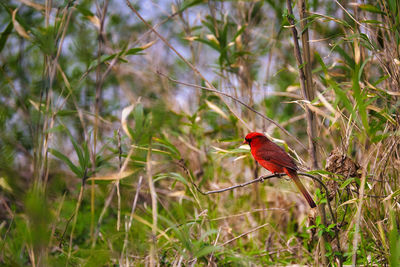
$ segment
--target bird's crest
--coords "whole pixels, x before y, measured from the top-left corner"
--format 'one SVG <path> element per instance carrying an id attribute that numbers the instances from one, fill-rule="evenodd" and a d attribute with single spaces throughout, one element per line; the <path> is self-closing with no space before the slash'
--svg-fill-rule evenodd
<path id="1" fill-rule="evenodd" d="M 247 140 L 251 140 L 256 137 L 263 136 L 261 137 L 265 137 L 265 135 L 261 133 L 257 132 L 252 132 L 248 134 L 247 134 L 245 138 Z"/>

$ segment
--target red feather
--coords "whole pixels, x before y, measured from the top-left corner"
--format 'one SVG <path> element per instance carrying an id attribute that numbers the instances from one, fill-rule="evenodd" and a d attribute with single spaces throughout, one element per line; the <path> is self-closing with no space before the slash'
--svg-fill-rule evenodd
<path id="1" fill-rule="evenodd" d="M 296 185 L 304 196 L 307 201 L 312 208 L 316 207 L 316 205 L 312 198 L 304 186 L 301 182 L 297 174 L 298 167 L 296 165 L 295 161 L 279 146 L 271 141 L 264 135 L 256 132 L 253 132 L 248 134 L 245 138 L 245 143 L 249 144 L 251 148 L 251 152 L 255 160 L 262 166 L 268 170 L 273 173 L 285 173 L 294 181 Z"/>

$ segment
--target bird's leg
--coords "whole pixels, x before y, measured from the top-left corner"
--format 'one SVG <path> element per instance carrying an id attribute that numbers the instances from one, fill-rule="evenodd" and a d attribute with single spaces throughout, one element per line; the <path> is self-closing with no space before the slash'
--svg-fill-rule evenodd
<path id="1" fill-rule="evenodd" d="M 286 181 L 290 181 L 291 180 L 290 177 L 286 177 L 284 178 Z M 283 173 L 279 174 L 282 175 L 282 176 L 286 174 L 281 174 Z"/>
<path id="2" fill-rule="evenodd" d="M 274 172 L 274 175 L 276 175 L 280 178 L 286 174 L 284 173 L 280 173 Z M 291 179 L 289 178 L 283 178 L 288 181 Z"/>

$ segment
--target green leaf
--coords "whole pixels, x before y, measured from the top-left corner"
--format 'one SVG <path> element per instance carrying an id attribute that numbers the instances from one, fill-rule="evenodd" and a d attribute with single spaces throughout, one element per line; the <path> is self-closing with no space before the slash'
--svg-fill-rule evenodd
<path id="1" fill-rule="evenodd" d="M 137 54 L 145 49 L 142 49 L 144 48 L 138 47 L 136 48 L 132 48 L 128 50 L 123 54 L 128 55 L 133 55 Z"/>
<path id="2" fill-rule="evenodd" d="M 84 169 L 85 165 L 85 160 L 81 149 L 74 138 L 73 137 L 69 130 L 66 128 L 65 127 L 66 132 L 69 137 L 71 142 L 73 145 L 75 151 L 78 157 L 81 168 Z"/>
<path id="3" fill-rule="evenodd" d="M 369 11 L 369 12 L 381 14 L 385 14 L 384 12 L 377 7 L 369 4 L 362 4 L 358 6 L 360 7 L 359 8 L 365 11 Z"/>
<path id="4" fill-rule="evenodd" d="M 354 59 L 350 57 L 346 51 L 342 49 L 339 45 L 335 45 L 333 49 L 341 55 L 345 60 L 345 61 L 350 68 L 353 69 L 355 68 L 355 63 Z M 341 42 L 337 43 L 340 44 L 340 43 Z"/>
<path id="5" fill-rule="evenodd" d="M 213 41 L 210 41 L 199 37 L 194 40 L 205 44 L 209 46 L 219 52 L 221 51 L 220 46 L 217 42 Z"/>
<path id="6" fill-rule="evenodd" d="M 100 64 L 113 59 L 117 56 L 119 57 L 121 53 L 114 53 L 116 54 L 108 55 L 102 55 L 99 61 L 97 58 L 95 59 L 90 63 L 88 68 L 89 70 L 94 68 L 98 66 L 99 62 Z M 121 58 L 118 59 L 121 60 Z"/>
<path id="7" fill-rule="evenodd" d="M 57 112 L 57 116 L 59 117 L 63 117 L 70 116 L 74 115 L 78 113 L 77 110 L 61 110 Z"/>
<path id="8" fill-rule="evenodd" d="M 181 158 L 181 155 L 179 150 L 171 143 L 167 140 L 166 139 L 154 138 L 154 140 L 158 143 L 154 144 L 165 148 L 166 148 L 171 152 L 173 157 L 177 159 Z"/>
<path id="9" fill-rule="evenodd" d="M 221 249 L 221 247 L 215 246 L 207 246 L 202 248 L 194 254 L 195 259 L 196 258 L 199 258 L 203 256 L 207 255 L 211 253 Z"/>
<path id="10" fill-rule="evenodd" d="M 338 98 L 342 103 L 349 113 L 353 114 L 353 118 L 355 118 L 355 112 L 352 104 L 347 96 L 346 92 L 340 88 L 338 84 L 334 81 L 330 79 L 327 80 L 327 81 L 330 86 L 334 89 L 335 93 Z"/>
<path id="11" fill-rule="evenodd" d="M 49 152 L 62 161 L 67 164 L 71 171 L 75 173 L 78 177 L 82 178 L 83 176 L 83 172 L 75 165 L 72 162 L 67 156 L 63 154 L 59 151 L 55 149 L 50 148 L 49 151 Z"/>
<path id="12" fill-rule="evenodd" d="M 360 23 L 371 24 L 377 25 L 378 24 L 383 24 L 383 22 L 376 20 L 360 20 Z"/>
<path id="13" fill-rule="evenodd" d="M 8 38 L 8 37 L 12 31 L 13 27 L 13 24 L 11 20 L 5 30 L 1 33 L 0 38 L 0 52 L 2 51 L 5 45 Z"/>
<path id="14" fill-rule="evenodd" d="M 362 71 L 362 69 L 357 66 L 353 74 L 353 85 L 352 87 L 353 91 L 353 95 L 356 101 L 358 109 L 358 114 L 360 115 L 361 121 L 363 125 L 366 132 L 369 133 L 369 129 L 368 116 L 366 106 L 366 98 L 364 90 L 362 93 L 359 83 L 361 77 Z"/>
<path id="15" fill-rule="evenodd" d="M 82 4 L 78 4 L 77 6 L 76 4 L 76 8 L 83 16 L 87 17 L 88 16 L 94 16 L 94 14 Z"/>
<path id="16" fill-rule="evenodd" d="M 247 25 L 241 25 L 239 30 L 237 31 L 232 40 L 233 41 L 235 41 L 237 37 L 241 35 L 247 27 Z"/>
<path id="17" fill-rule="evenodd" d="M 355 181 L 355 178 L 350 178 L 346 180 L 340 187 L 341 191 L 342 190 L 348 185 L 352 182 Z"/>
<path id="18" fill-rule="evenodd" d="M 59 125 L 54 127 L 53 127 L 47 130 L 46 133 L 62 132 L 65 128 L 63 125 Z"/>
<path id="19" fill-rule="evenodd" d="M 393 210 L 390 210 L 390 215 L 391 229 L 389 234 L 390 248 L 390 257 L 389 255 L 390 266 L 397 266 L 400 261 L 400 237 L 397 229 L 396 216 Z"/>
<path id="20" fill-rule="evenodd" d="M 194 0 L 190 1 L 184 1 L 184 3 L 182 5 L 180 10 L 178 11 L 179 13 L 185 10 L 190 7 L 201 4 L 202 3 L 206 3 L 206 1 L 204 0 Z"/>
<path id="21" fill-rule="evenodd" d="M 315 52 L 315 56 L 318 61 L 320 64 L 325 75 L 328 75 L 328 70 L 323 60 L 318 52 Z"/>
<path id="22" fill-rule="evenodd" d="M 188 182 L 181 174 L 173 172 L 169 172 L 171 173 L 161 173 L 155 176 L 154 182 L 164 179 L 169 178 L 182 182 L 184 185 L 189 186 L 189 184 Z"/>

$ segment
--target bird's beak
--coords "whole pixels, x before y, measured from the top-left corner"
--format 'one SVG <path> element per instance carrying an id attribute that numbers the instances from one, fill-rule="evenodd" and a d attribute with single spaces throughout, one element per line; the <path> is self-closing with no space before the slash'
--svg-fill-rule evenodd
<path id="1" fill-rule="evenodd" d="M 249 144 L 247 140 L 245 140 L 244 139 L 243 144 Z"/>

